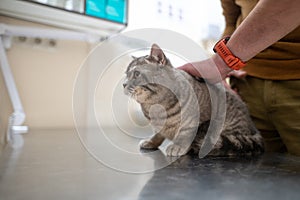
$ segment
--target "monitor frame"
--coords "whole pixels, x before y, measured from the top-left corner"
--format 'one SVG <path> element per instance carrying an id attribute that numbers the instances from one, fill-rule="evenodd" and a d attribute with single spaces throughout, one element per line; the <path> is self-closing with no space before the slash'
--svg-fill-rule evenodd
<path id="1" fill-rule="evenodd" d="M 102 37 L 106 37 L 121 31 L 127 27 L 128 15 L 128 0 L 126 4 L 127 8 L 126 16 L 126 23 L 121 23 L 104 19 L 86 15 L 82 14 L 78 12 L 70 11 L 64 9 L 42 4 L 35 2 L 19 0 L 1 0 L 0 7 L 0 15 L 3 15 L 29 21 L 35 22 L 58 27 L 66 29 L 77 30 L 77 31 L 86 32 L 98 35 Z"/>

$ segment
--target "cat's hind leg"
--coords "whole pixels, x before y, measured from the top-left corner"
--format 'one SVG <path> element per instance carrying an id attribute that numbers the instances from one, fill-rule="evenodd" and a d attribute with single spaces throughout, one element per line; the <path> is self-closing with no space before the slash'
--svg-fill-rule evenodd
<path id="1" fill-rule="evenodd" d="M 264 149 L 261 143 L 257 142 L 256 138 L 252 135 L 243 134 L 239 133 L 232 133 L 232 132 L 229 134 L 223 134 L 218 142 L 217 148 L 214 148 L 209 154 L 209 156 L 224 156 L 228 157 L 249 156 L 253 156 L 262 154 L 264 151 Z"/>

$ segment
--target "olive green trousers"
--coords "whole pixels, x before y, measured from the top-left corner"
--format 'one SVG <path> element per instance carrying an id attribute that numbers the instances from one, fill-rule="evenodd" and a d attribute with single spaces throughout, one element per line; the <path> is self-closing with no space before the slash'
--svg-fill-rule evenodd
<path id="1" fill-rule="evenodd" d="M 254 123 L 261 133 L 264 138 L 266 152 L 287 152 L 294 155 L 300 156 L 300 80 L 277 81 L 271 80 L 266 80 L 248 76 L 244 79 L 231 78 L 230 82 L 233 88 L 236 89 L 241 97 L 247 105 Z"/>

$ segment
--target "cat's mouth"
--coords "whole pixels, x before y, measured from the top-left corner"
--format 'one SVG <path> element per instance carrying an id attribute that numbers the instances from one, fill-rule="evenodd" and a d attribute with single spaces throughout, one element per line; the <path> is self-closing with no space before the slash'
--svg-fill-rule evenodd
<path id="1" fill-rule="evenodd" d="M 149 90 L 151 89 L 146 86 L 142 85 L 143 86 L 132 86 L 125 89 L 125 94 L 129 96 L 139 102 L 143 99 L 144 99 L 145 95 L 147 96 L 146 93 L 147 91 L 151 91 Z"/>
<path id="2" fill-rule="evenodd" d="M 130 96 L 134 94 L 135 90 L 134 87 L 130 86 L 132 87 L 125 88 L 125 94 Z"/>
<path id="3" fill-rule="evenodd" d="M 130 86 L 125 88 L 124 90 L 126 95 L 133 95 L 137 94 L 142 93 L 142 91 L 150 90 L 147 86 L 143 86 L 144 85 L 140 86 Z"/>
<path id="4" fill-rule="evenodd" d="M 126 96 L 127 95 L 130 96 L 130 97 L 135 99 L 135 98 L 138 93 L 138 87 L 130 86 L 128 86 L 124 88 L 124 92 Z"/>

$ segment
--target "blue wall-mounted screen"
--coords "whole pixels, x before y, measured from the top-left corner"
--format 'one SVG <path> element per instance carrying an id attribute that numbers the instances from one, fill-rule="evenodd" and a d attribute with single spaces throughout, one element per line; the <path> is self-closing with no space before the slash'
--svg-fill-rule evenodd
<path id="1" fill-rule="evenodd" d="M 86 15 L 104 19 L 115 22 L 125 24 L 127 23 L 127 0 L 86 0 L 85 5 L 85 13 Z"/>
<path id="2" fill-rule="evenodd" d="M 122 24 L 127 25 L 128 0 L 72 0 L 64 1 L 42 0 L 44 1 L 38 0 L 19 0 L 21 1 L 25 1 L 47 6 L 54 8 L 87 16 L 96 18 L 110 21 Z"/>

